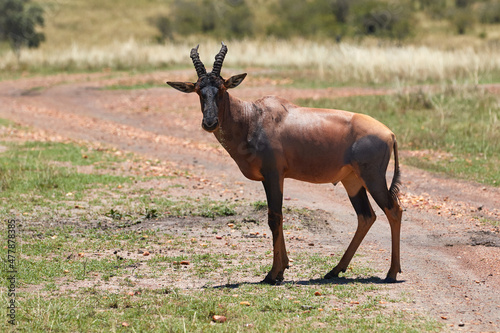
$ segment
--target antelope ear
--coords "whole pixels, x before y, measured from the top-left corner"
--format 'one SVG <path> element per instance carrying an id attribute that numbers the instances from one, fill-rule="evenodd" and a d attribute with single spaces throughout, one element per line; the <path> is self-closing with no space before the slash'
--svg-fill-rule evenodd
<path id="1" fill-rule="evenodd" d="M 234 88 L 238 86 L 245 78 L 247 74 L 248 73 L 244 73 L 242 74 L 236 75 L 229 78 L 230 79 L 225 80 L 224 85 L 226 88 L 227 89 Z"/>
<path id="2" fill-rule="evenodd" d="M 169 85 L 175 89 L 185 93 L 191 93 L 195 91 L 195 84 L 188 82 L 165 82 Z"/>

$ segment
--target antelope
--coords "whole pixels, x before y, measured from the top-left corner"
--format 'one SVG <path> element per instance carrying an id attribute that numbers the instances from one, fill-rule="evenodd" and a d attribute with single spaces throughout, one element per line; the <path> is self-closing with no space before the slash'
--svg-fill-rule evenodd
<path id="1" fill-rule="evenodd" d="M 166 82 L 172 87 L 184 93 L 195 93 L 199 95 L 203 117 L 201 126 L 206 132 L 211 132 L 234 160 L 245 177 L 251 180 L 262 182 L 265 190 L 268 208 L 268 223 L 272 232 L 273 252 L 273 266 L 262 283 L 279 284 L 284 280 L 284 271 L 289 265 L 283 232 L 283 216 L 282 211 L 284 178 L 290 178 L 313 183 L 343 183 L 357 216 L 358 222 L 356 231 L 347 249 L 339 262 L 324 278 L 331 279 L 345 272 L 358 247 L 374 222 L 376 217 L 368 198 L 367 191 L 384 212 L 390 224 L 392 244 L 391 263 L 385 282 L 396 282 L 397 273 L 401 273 L 400 262 L 400 231 L 402 211 L 398 197 L 401 182 L 396 138 L 392 131 L 382 123 L 366 115 L 346 111 L 300 107 L 280 97 L 267 96 L 252 102 L 243 101 L 230 95 L 227 90 L 236 87 L 246 78 L 246 73 L 233 76 L 226 80 L 221 77 L 220 73 L 228 47 L 222 42 L 222 47 L 216 56 L 212 71 L 208 73 L 199 57 L 198 46 L 192 49 L 190 55 L 198 77 L 197 82 Z M 393 152 L 394 156 L 394 173 L 390 188 L 386 187 L 386 171 Z"/>

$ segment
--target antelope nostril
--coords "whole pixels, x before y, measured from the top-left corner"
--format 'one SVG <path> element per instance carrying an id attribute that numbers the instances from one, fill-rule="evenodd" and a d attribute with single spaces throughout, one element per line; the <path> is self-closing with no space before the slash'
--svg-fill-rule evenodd
<path id="1" fill-rule="evenodd" d="M 205 120 L 204 123 L 207 127 L 212 127 L 218 123 L 218 118 L 216 117 L 217 118 L 207 119 Z"/>

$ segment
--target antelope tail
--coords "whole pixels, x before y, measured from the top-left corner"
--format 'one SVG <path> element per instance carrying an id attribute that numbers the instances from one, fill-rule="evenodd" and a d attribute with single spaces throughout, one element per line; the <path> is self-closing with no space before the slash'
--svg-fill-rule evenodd
<path id="1" fill-rule="evenodd" d="M 399 165 L 398 154 L 397 143 L 395 139 L 394 141 L 393 149 L 394 151 L 394 160 L 395 164 L 394 169 L 394 173 L 392 181 L 389 190 L 391 197 L 397 202 L 399 202 L 399 198 L 398 195 L 400 191 L 401 182 L 400 177 L 401 175 Z"/>

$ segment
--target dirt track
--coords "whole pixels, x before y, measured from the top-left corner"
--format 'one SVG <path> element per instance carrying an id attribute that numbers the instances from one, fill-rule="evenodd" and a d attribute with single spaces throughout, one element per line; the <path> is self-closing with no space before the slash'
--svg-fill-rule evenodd
<path id="1" fill-rule="evenodd" d="M 178 71 L 144 75 L 131 78 L 123 75 L 114 78 L 106 74 L 68 75 L 0 82 L 0 117 L 38 128 L 63 137 L 106 143 L 127 150 L 194 168 L 206 178 L 223 184 L 228 188 L 244 187 L 243 198 L 264 200 L 264 193 L 261 184 L 245 180 L 231 159 L 222 149 L 213 136 L 201 130 L 198 96 L 183 94 L 168 88 L 114 91 L 97 89 L 105 85 L 144 82 L 150 80 L 189 80 L 192 72 Z M 500 332 L 500 243 L 499 228 L 482 222 L 481 218 L 500 222 L 500 189 L 434 175 L 402 165 L 403 179 L 402 201 L 405 209 L 402 233 L 402 282 L 388 286 L 393 294 L 408 293 L 414 301 L 412 310 L 425 312 L 442 321 L 450 330 Z M 316 235 L 321 243 L 342 249 L 346 247 L 356 226 L 354 212 L 341 185 L 334 188 L 330 185 L 311 185 L 287 179 L 285 187 L 286 204 L 324 210 L 336 218 L 324 226 L 338 236 L 334 238 L 317 229 Z M 248 101 L 266 94 L 275 94 L 292 100 L 299 97 L 345 96 L 359 94 L 384 94 L 384 90 L 351 88 L 312 90 L 289 89 L 250 79 L 232 93 Z M 388 268 L 390 241 L 389 226 L 381 210 L 376 210 L 378 220 L 362 244 L 360 251 L 367 253 L 372 265 L 384 271 Z"/>

